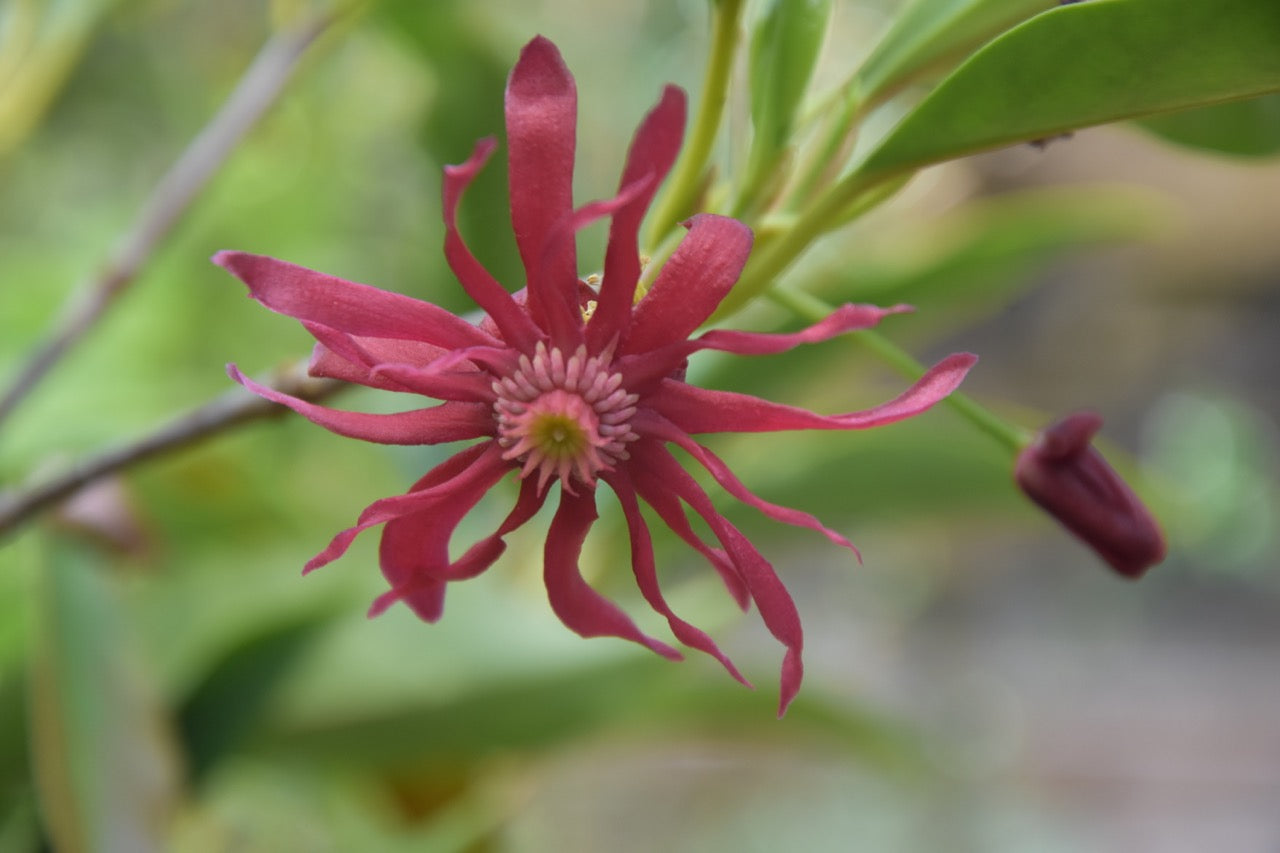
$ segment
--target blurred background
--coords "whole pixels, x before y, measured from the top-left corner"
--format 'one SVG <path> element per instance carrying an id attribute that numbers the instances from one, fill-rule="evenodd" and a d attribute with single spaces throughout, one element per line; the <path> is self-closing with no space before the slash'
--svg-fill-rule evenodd
<path id="1" fill-rule="evenodd" d="M 363 614 L 383 587 L 370 534 L 341 561 L 301 580 L 300 566 L 373 500 L 403 490 L 450 449 L 381 447 L 338 438 L 293 416 L 252 424 L 135 470 L 0 542 L 0 849 L 623 851 L 1177 851 L 1280 850 L 1280 574 L 1276 569 L 1280 161 L 1181 149 L 1136 127 L 1107 127 L 927 170 L 889 205 L 814 249 L 790 280 L 840 300 L 916 303 L 918 314 L 886 322 L 885 333 L 926 361 L 963 348 L 983 357 L 965 390 L 1029 429 L 1081 407 L 1103 413 L 1108 454 L 1139 482 L 1169 531 L 1170 558 L 1138 584 L 1121 581 L 1015 492 L 1008 455 L 944 407 L 902 426 L 859 434 L 748 436 L 709 442 L 763 497 L 814 512 L 859 544 L 862 565 L 818 538 L 722 502 L 795 593 L 807 632 L 805 688 L 784 721 L 774 719 L 779 649 L 753 614 L 740 615 L 698 558 L 658 532 L 660 571 L 676 610 L 711 631 L 759 689 L 747 692 L 701 656 L 675 666 L 618 640 L 582 641 L 558 624 L 541 589 L 539 519 L 515 536 L 507 557 L 482 578 L 453 588 L 441 623 L 426 626 L 401 606 L 372 621 Z M 227 361 L 255 374 L 304 357 L 311 340 L 297 324 L 261 309 L 208 256 L 224 247 L 259 252 L 466 311 L 469 305 L 443 263 L 438 176 L 481 136 L 502 134 L 502 87 L 521 45 L 538 32 L 556 41 L 579 80 L 578 200 L 611 194 L 633 128 L 669 80 L 697 97 L 707 39 L 705 2 L 380 0 L 328 30 L 305 55 L 283 97 L 237 149 L 115 307 L 0 429 L 0 481 L 5 489 L 44 479 L 228 390 Z M 12 0 L 0 9 L 0 374 L 7 383 L 78 285 L 101 268 L 164 172 L 215 112 L 272 31 L 308 4 L 174 0 Z M 831 413 L 888 399 L 903 383 L 851 341 L 750 361 L 702 357 L 696 380 Z M 499 156 L 467 195 L 462 231 L 498 279 L 520 285 Z M 590 579 L 663 637 L 628 578 L 625 528 L 608 500 L 583 559 Z M 896 3 L 839 1 L 819 76 L 834 84 L 864 55 Z M 405 401 L 353 388 L 336 406 L 390 412 Z M 734 103 L 720 157 L 731 168 L 749 119 Z M 491 529 L 510 499 L 499 492 L 458 535 Z M 742 327 L 775 328 L 783 317 L 755 308 L 736 319 Z M 583 264 L 602 257 L 603 228 L 580 236 Z"/>

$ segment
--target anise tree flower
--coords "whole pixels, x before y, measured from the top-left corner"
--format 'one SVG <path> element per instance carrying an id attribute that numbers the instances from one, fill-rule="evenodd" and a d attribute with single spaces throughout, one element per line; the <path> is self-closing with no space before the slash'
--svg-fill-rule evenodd
<path id="1" fill-rule="evenodd" d="M 703 213 L 687 221 L 687 233 L 642 294 L 638 229 L 658 185 L 669 171 L 682 143 L 686 111 L 683 91 L 670 86 L 639 126 L 629 151 L 616 197 L 573 209 L 571 188 L 575 154 L 576 94 L 574 81 L 551 41 L 538 37 L 524 48 L 508 82 L 505 99 L 511 217 L 527 286 L 514 294 L 494 279 L 468 250 L 456 225 L 461 195 L 495 149 L 494 140 L 481 140 L 466 163 L 444 169 L 445 257 L 462 286 L 485 314 L 477 325 L 431 304 L 258 255 L 221 251 L 214 260 L 247 283 L 251 296 L 269 309 L 298 319 L 318 340 L 310 367 L 312 374 L 443 401 L 397 414 L 366 414 L 322 407 L 257 384 L 230 366 L 233 379 L 338 434 L 384 444 L 421 445 L 470 440 L 465 448 L 427 473 L 404 494 L 376 501 L 306 566 L 308 571 L 338 558 L 361 531 L 381 524 L 380 564 L 391 589 L 373 604 L 373 614 L 400 600 L 429 623 L 441 617 L 447 584 L 485 572 L 505 549 L 504 537 L 530 519 L 557 490 L 560 497 L 545 538 L 543 570 L 549 602 L 562 623 L 583 637 L 612 636 L 635 641 L 672 660 L 682 657 L 675 648 L 642 632 L 618 606 L 595 591 L 580 574 L 579 553 L 597 514 L 597 491 L 603 482 L 617 499 L 629 530 L 632 566 L 640 592 L 681 643 L 715 657 L 738 681 L 747 681 L 708 635 L 673 613 L 658 584 L 652 542 L 642 503 L 708 561 L 742 608 L 754 601 L 768 630 L 786 647 L 781 678 L 780 714 L 795 696 L 802 678 L 802 629 L 794 602 L 770 564 L 669 450 L 679 446 L 730 494 L 776 520 L 819 531 L 836 544 L 852 549 L 848 540 L 806 513 L 767 502 L 749 491 L 717 456 L 691 436 L 696 434 L 793 430 L 854 430 L 887 424 L 921 413 L 953 391 L 976 359 L 964 353 L 940 361 L 900 396 L 873 409 L 826 416 L 741 394 L 699 388 L 684 381 L 687 357 L 703 349 L 746 355 L 771 354 L 867 327 L 902 309 L 846 304 L 815 325 L 787 335 L 713 329 L 691 338 L 738 280 L 752 247 L 752 231 L 735 219 Z M 450 554 L 450 535 L 487 492 L 510 474 L 520 481 L 514 506 L 499 527 L 455 557 Z M 574 239 L 579 228 L 609 216 L 607 247 L 598 289 L 581 278 Z M 711 542 L 694 531 L 689 510 L 708 526 Z"/>

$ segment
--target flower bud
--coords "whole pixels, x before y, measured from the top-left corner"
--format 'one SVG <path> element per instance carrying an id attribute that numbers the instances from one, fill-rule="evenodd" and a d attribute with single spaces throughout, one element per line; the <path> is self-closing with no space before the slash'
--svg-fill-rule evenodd
<path id="1" fill-rule="evenodd" d="M 1014 471 L 1016 481 L 1025 494 L 1091 548 L 1121 575 L 1135 579 L 1164 558 L 1166 549 L 1164 537 L 1154 517 L 1090 442 L 1102 425 L 1101 417 L 1093 413 L 1074 413 L 1047 427 L 1019 454 Z"/>

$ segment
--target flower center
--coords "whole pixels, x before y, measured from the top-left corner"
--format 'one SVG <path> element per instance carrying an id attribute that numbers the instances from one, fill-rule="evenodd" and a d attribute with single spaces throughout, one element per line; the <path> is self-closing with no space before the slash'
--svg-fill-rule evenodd
<path id="1" fill-rule="evenodd" d="M 503 459 L 522 461 L 521 478 L 537 472 L 539 489 L 543 489 L 554 475 L 572 493 L 572 479 L 594 488 L 596 474 L 629 457 L 625 446 L 637 438 L 628 421 L 634 415 L 637 396 L 623 390 L 621 374 L 608 372 L 609 353 L 590 357 L 581 345 L 568 359 L 560 350 L 539 342 L 532 359 L 522 354 L 516 372 L 493 383 L 492 387 L 497 397 L 493 408 L 498 424 L 498 443 L 504 448 Z"/>

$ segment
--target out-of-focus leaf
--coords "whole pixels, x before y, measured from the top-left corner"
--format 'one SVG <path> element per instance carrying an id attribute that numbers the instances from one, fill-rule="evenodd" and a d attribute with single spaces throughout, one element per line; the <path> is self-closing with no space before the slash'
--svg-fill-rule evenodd
<path id="1" fill-rule="evenodd" d="M 516 57 L 500 54 L 490 29 L 478 24 L 486 19 L 472 14 L 473 5 L 453 0 L 422 3 L 417 0 L 392 0 L 378 4 L 376 12 L 417 54 L 438 81 L 419 133 L 420 144 L 432 161 L 432 169 L 441 163 L 459 163 L 466 159 L 478 138 L 500 135 L 504 127 L 502 95 L 507 74 Z M 466 203 L 460 207 L 460 226 L 473 250 L 499 281 L 514 282 L 524 278 L 505 216 L 507 209 L 505 156 L 494 156 L 468 190 Z M 433 291 L 432 298 L 444 305 L 470 310 L 471 305 L 462 300 L 462 289 L 445 286 Z M 504 211 L 503 216 L 495 219 L 494 211 Z"/>
<path id="2" fill-rule="evenodd" d="M 967 204 L 931 221 L 915 221 L 898 233 L 883 234 L 849 247 L 846 261 L 828 277 L 810 276 L 813 291 L 834 303 L 849 301 L 881 304 L 908 303 L 919 309 L 910 324 L 913 335 L 922 329 L 953 328 L 995 311 L 1019 291 L 1036 283 L 1035 270 L 1055 255 L 1092 246 L 1122 243 L 1153 236 L 1167 226 L 1170 212 L 1160 199 L 1147 192 L 1121 186 L 1098 186 L 1040 189 L 992 197 Z"/>
<path id="3" fill-rule="evenodd" d="M 1280 91 L 1280 5 L 1271 0 L 1161 0 L 1097 0 L 1065 6 L 1038 16 L 1000 36 L 964 63 L 878 144 L 854 170 L 859 180 L 875 181 L 938 162 L 1013 143 L 1044 138 L 1081 127 L 1192 108 Z"/>
<path id="4" fill-rule="evenodd" d="M 315 615 L 307 615 L 282 624 L 269 626 L 259 634 L 245 639 L 220 661 L 185 701 L 179 711 L 178 724 L 185 746 L 192 780 L 197 782 L 225 752 L 233 748 L 253 729 L 282 679 L 311 647 L 324 622 Z"/>
<path id="5" fill-rule="evenodd" d="M 392 708 L 360 718 L 343 717 L 301 726 L 282 721 L 258 745 L 266 754 L 379 766 L 403 766 L 427 761 L 442 770 L 501 754 L 540 754 L 601 731 L 714 732 L 717 737 L 741 735 L 757 738 L 776 730 L 774 685 L 765 682 L 754 696 L 718 672 L 696 682 L 664 661 L 635 657 L 610 665 L 586 667 L 544 678 L 503 681 L 430 706 Z M 913 734 L 903 725 L 868 710 L 825 701 L 811 693 L 802 694 L 787 712 L 786 737 L 807 734 L 844 746 L 869 763 L 894 771 L 911 772 L 924 760 Z"/>
<path id="6" fill-rule="evenodd" d="M 761 191 L 790 141 L 797 112 L 804 96 L 814 69 L 830 17 L 831 0 L 775 0 L 757 24 L 750 50 L 750 82 L 753 134 L 745 182 L 747 189 L 744 197 L 749 201 L 756 191 Z"/>
<path id="7" fill-rule="evenodd" d="M 179 773 L 166 722 L 126 641 L 113 589 L 104 580 L 102 563 L 90 549 L 62 537 L 50 537 L 40 592 L 39 616 L 30 663 L 30 707 L 31 749 L 41 809 L 49 835 L 58 851 L 162 851 L 169 816 L 178 801 Z"/>
<path id="8" fill-rule="evenodd" d="M 38 2 L 34 0 L 14 0 L 0 7 L 0 157 L 19 145 L 41 120 L 82 54 L 94 30 L 118 0 L 81 0 L 77 2 Z"/>
<path id="9" fill-rule="evenodd" d="M 892 25 L 857 71 L 852 82 L 858 95 L 867 104 L 874 104 L 921 75 L 957 61 L 968 51 L 1030 16 L 1059 5 L 1057 0 L 917 0 L 894 17 Z"/>
<path id="10" fill-rule="evenodd" d="M 1139 126 L 1166 140 L 1199 150 L 1245 157 L 1265 157 L 1280 154 L 1280 94 L 1226 103 L 1203 108 L 1147 118 L 1138 122 Z"/>

